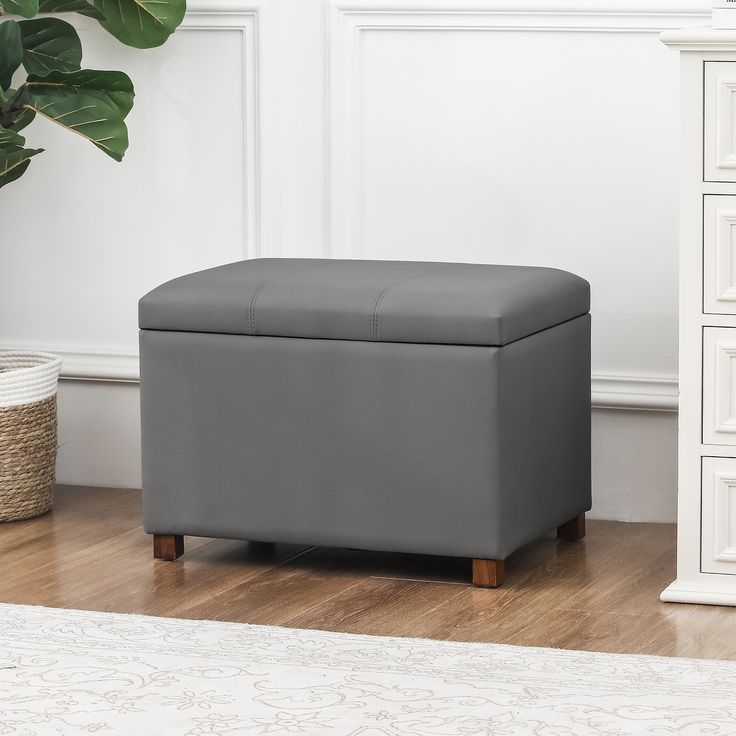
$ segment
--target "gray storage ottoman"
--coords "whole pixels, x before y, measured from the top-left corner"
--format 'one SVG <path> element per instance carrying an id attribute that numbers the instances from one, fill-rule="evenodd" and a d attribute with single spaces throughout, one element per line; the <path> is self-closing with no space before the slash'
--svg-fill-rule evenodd
<path id="1" fill-rule="evenodd" d="M 183 535 L 323 545 L 472 558 L 474 584 L 493 587 L 503 580 L 503 560 L 514 551 L 557 526 L 560 537 L 578 540 L 584 533 L 584 512 L 590 508 L 590 329 L 588 282 L 567 272 L 546 268 L 459 264 L 305 259 L 256 259 L 177 278 L 147 294 L 140 302 L 144 527 L 154 538 L 155 557 L 173 560 L 183 552 Z"/>

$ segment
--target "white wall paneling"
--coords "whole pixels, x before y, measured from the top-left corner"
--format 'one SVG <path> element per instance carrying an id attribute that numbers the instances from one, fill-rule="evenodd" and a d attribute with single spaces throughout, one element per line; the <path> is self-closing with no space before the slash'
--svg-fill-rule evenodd
<path id="1" fill-rule="evenodd" d="M 137 348 L 137 298 L 156 284 L 183 273 L 259 254 L 259 149 L 257 6 L 231 3 L 218 10 L 194 3 L 179 32 L 162 48 L 142 52 L 121 46 L 90 21 L 75 20 L 84 45 L 86 67 L 126 69 L 136 84 L 137 97 L 129 122 L 131 145 L 123 165 L 117 165 L 87 143 L 39 119 L 28 131 L 29 145 L 48 149 L 34 161 L 26 177 L 2 191 L 2 210 L 12 212 L 2 235 L 1 303 L 15 309 L 1 320 L 0 338 L 5 345 L 43 344 L 60 352 L 80 352 L 105 356 L 135 352 Z"/>
<path id="2" fill-rule="evenodd" d="M 676 460 L 677 434 L 677 413 L 661 411 L 627 411 L 599 409 L 592 413 L 592 455 L 593 505 L 589 518 L 647 522 L 673 522 L 676 517 L 676 506 L 677 466 Z"/>
<path id="3" fill-rule="evenodd" d="M 140 488 L 141 475 L 139 389 L 133 382 L 67 381 L 59 382 L 58 405 L 59 426 L 58 443 L 57 479 L 60 483 L 122 488 Z"/>

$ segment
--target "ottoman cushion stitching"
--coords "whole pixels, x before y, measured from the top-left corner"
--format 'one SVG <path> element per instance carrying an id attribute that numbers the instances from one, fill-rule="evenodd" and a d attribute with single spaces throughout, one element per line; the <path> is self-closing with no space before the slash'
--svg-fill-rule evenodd
<path id="1" fill-rule="evenodd" d="M 247 315 L 247 329 L 248 333 L 252 335 L 254 331 L 253 326 L 252 312 L 255 299 L 267 282 L 267 280 L 262 280 L 256 287 L 251 297 L 249 304 Z"/>
<path id="2" fill-rule="evenodd" d="M 321 262 L 310 266 L 277 276 L 261 281 L 256 287 L 250 300 L 247 318 L 248 333 L 251 335 L 256 335 L 256 317 L 255 308 L 257 299 L 265 286 L 281 279 L 294 275 L 319 268 L 330 264 Z"/>
<path id="3" fill-rule="evenodd" d="M 390 285 L 383 288 L 379 293 L 374 303 L 370 316 L 370 339 L 374 341 L 378 341 L 378 336 L 376 324 L 377 317 L 376 313 L 382 299 L 391 287 Z"/>
<path id="4" fill-rule="evenodd" d="M 316 262 L 308 259 L 254 259 L 173 279 L 144 296 L 140 303 L 140 329 L 293 337 L 446 344 L 498 345 L 506 344 L 589 311 L 588 285 L 580 278 L 553 269 L 457 264 L 443 273 L 435 269 L 394 289 L 392 283 L 431 267 L 443 267 L 440 263 L 337 261 L 337 279 L 298 273 Z M 263 297 L 269 278 L 283 278 Z M 319 259 L 316 263 L 329 264 L 330 259 Z"/>
<path id="5" fill-rule="evenodd" d="M 370 339 L 373 341 L 379 341 L 379 333 L 378 316 L 377 311 L 384 298 L 390 289 L 399 284 L 414 278 L 430 272 L 434 270 L 441 270 L 434 268 L 428 268 L 402 278 L 388 285 L 381 290 L 377 296 L 370 315 Z M 441 268 L 446 268 L 454 264 L 444 264 Z"/>

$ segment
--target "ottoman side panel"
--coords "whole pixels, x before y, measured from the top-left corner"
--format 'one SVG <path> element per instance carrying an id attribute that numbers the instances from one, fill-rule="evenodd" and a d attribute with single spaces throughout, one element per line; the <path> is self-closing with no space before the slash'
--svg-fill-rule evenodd
<path id="1" fill-rule="evenodd" d="M 585 315 L 502 347 L 500 362 L 500 400 L 501 512 L 502 526 L 500 532 L 504 556 L 591 508 L 591 412 L 590 315 Z"/>
<path id="2" fill-rule="evenodd" d="M 489 556 L 498 547 L 494 525 L 498 519 L 497 348 L 262 337 L 144 330 L 141 334 L 144 516 L 145 531 L 268 541 L 278 541 L 457 556 Z"/>

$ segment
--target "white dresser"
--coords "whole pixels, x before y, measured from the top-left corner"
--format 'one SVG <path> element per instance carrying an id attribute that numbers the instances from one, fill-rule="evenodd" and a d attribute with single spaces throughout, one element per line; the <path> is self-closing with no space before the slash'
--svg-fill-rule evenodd
<path id="1" fill-rule="evenodd" d="M 679 378 L 680 382 L 679 435 L 678 542 L 677 579 L 661 594 L 662 601 L 736 605 L 736 31 L 718 31 L 708 28 L 665 32 L 661 38 L 666 45 L 681 52 L 681 173 Z"/>

